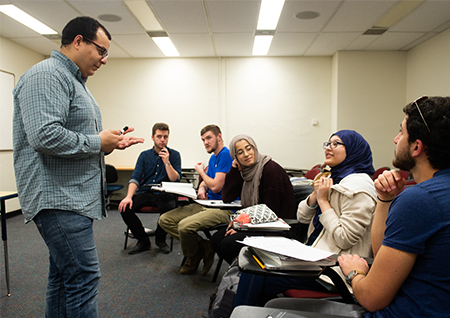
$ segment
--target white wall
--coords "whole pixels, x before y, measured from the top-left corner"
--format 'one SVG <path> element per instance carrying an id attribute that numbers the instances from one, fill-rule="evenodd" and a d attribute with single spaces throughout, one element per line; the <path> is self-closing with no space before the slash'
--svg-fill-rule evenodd
<path id="1" fill-rule="evenodd" d="M 171 129 L 169 145 L 181 152 L 184 167 L 192 167 L 197 161 L 207 162 L 209 156 L 204 150 L 199 134 L 201 128 L 210 123 L 217 123 L 222 129 L 226 146 L 237 133 L 249 133 L 256 141 L 261 153 L 270 155 L 283 166 L 309 168 L 324 159 L 320 145 L 330 133 L 330 120 L 331 58 L 318 57 L 308 58 L 221 58 L 129 60 L 113 59 L 88 81 L 88 85 L 102 109 L 104 128 L 118 128 L 128 124 L 136 128 L 136 135 L 148 137 L 146 143 L 123 151 L 115 152 L 107 157 L 107 162 L 120 166 L 134 166 L 139 153 L 153 145 L 150 138 L 152 125 L 157 121 L 167 122 Z M 319 126 L 311 126 L 312 117 L 319 120 Z"/>
<path id="2" fill-rule="evenodd" d="M 450 96 L 450 83 L 449 79 L 450 69 L 450 30 L 447 30 L 407 53 L 407 101 L 410 102 L 423 95 L 432 96 Z"/>
<path id="3" fill-rule="evenodd" d="M 393 139 L 397 134 L 403 115 L 402 109 L 405 104 L 406 88 L 406 52 L 350 52 L 342 51 L 337 53 L 335 59 L 337 76 L 336 83 L 336 130 L 347 129 L 356 130 L 369 142 L 373 155 L 375 169 L 384 166 L 392 167 L 393 152 L 395 148 Z"/>
<path id="4" fill-rule="evenodd" d="M 16 84 L 22 74 L 33 65 L 42 60 L 44 56 L 21 46 L 14 42 L 0 36 L 0 69 L 11 73 L 15 74 L 15 80 Z M 16 186 L 13 167 L 13 152 L 8 150 L 9 151 L 0 151 L 0 190 L 5 191 L 16 191 Z M 6 207 L 7 211 L 12 211 L 20 209 L 18 199 L 11 199 L 6 202 Z"/>

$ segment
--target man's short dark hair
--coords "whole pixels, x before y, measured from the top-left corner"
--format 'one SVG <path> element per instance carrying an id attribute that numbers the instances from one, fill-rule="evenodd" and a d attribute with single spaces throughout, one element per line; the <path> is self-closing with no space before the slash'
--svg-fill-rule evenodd
<path id="1" fill-rule="evenodd" d="M 80 16 L 69 21 L 62 31 L 61 46 L 65 46 L 71 44 L 77 35 L 83 35 L 83 41 L 86 41 L 85 38 L 95 41 L 97 37 L 97 32 L 100 27 L 103 30 L 110 41 L 111 41 L 111 36 L 104 26 L 95 19 L 85 16 Z"/>
<path id="2" fill-rule="evenodd" d="M 164 131 L 168 131 L 170 134 L 170 131 L 169 126 L 165 123 L 155 123 L 153 126 L 152 131 L 152 135 L 153 137 L 156 133 L 156 130 Z"/>
<path id="3" fill-rule="evenodd" d="M 407 131 L 409 136 L 408 141 L 411 143 L 419 139 L 425 146 L 425 151 L 431 166 L 435 169 L 442 170 L 450 167 L 450 148 L 448 145 L 450 138 L 450 97 L 431 97 L 420 99 L 417 104 L 413 102 L 405 106 L 403 110 L 408 117 L 406 123 Z M 417 107 L 419 107 L 424 118 L 423 120 Z"/>
<path id="4" fill-rule="evenodd" d="M 200 133 L 200 137 L 201 136 L 207 132 L 210 131 L 216 136 L 217 136 L 222 133 L 221 132 L 220 128 L 217 125 L 211 124 L 209 125 L 208 125 L 203 128 L 202 129 Z"/>

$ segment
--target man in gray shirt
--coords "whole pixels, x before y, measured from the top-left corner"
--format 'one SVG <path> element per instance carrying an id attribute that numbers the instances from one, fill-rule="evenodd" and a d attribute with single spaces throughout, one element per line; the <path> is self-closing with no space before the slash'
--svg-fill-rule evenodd
<path id="1" fill-rule="evenodd" d="M 93 220 L 105 217 L 105 204 L 103 199 L 105 170 L 104 154 L 142 142 L 143 138 L 136 138 L 120 135 L 120 130 L 102 130 L 100 108 L 85 85 L 87 78 L 106 63 L 111 39 L 109 32 L 96 20 L 88 17 L 78 17 L 69 22 L 62 32 L 62 43 L 60 51 L 53 51 L 50 58 L 37 64 L 28 70 L 20 79 L 13 92 L 14 98 L 13 138 L 15 174 L 20 203 L 26 222 L 34 221 L 49 250 L 50 256 L 50 269 L 47 290 L 46 317 L 98 317 L 98 288 L 100 276 L 99 262 L 93 235 Z M 127 132 L 135 130 L 131 127 Z"/>

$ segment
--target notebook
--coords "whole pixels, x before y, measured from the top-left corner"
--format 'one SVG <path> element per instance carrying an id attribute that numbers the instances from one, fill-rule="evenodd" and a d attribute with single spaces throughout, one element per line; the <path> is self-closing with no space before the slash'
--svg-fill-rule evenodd
<path id="1" fill-rule="evenodd" d="M 307 261 L 285 256 L 278 254 L 266 251 L 253 247 L 248 247 L 254 256 L 255 260 L 261 268 L 268 270 L 285 270 L 308 271 L 321 271 L 323 266 L 332 266 L 336 264 L 336 260 L 330 258 L 326 258 L 321 260 L 315 261 Z"/>

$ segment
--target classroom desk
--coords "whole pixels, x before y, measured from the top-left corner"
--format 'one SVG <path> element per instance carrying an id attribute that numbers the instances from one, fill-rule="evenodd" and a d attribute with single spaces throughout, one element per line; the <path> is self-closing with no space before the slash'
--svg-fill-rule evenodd
<path id="1" fill-rule="evenodd" d="M 4 248 L 5 268 L 6 283 L 7 291 L 7 296 L 10 296 L 10 287 L 9 266 L 8 249 L 7 242 L 7 238 L 6 215 L 6 208 L 5 201 L 12 198 L 18 197 L 18 196 L 17 192 L 11 191 L 0 191 L 1 211 L 0 209 L 1 215 L 2 237 L 3 244 Z"/>
<path id="2" fill-rule="evenodd" d="M 238 257 L 238 266 L 241 271 L 256 275 L 272 276 L 289 277 L 293 278 L 316 279 L 322 274 L 329 277 L 342 298 L 344 303 L 352 304 L 356 303 L 354 296 L 350 292 L 346 284 L 337 272 L 332 269 L 332 267 L 326 266 L 321 269 L 323 270 L 318 272 L 314 271 L 284 271 L 266 270 L 261 268 L 254 259 L 250 250 L 246 246 L 242 248 Z M 366 259 L 370 265 L 373 261 L 373 259 L 367 258 Z M 336 254 L 331 257 L 337 260 L 337 256 Z"/>

